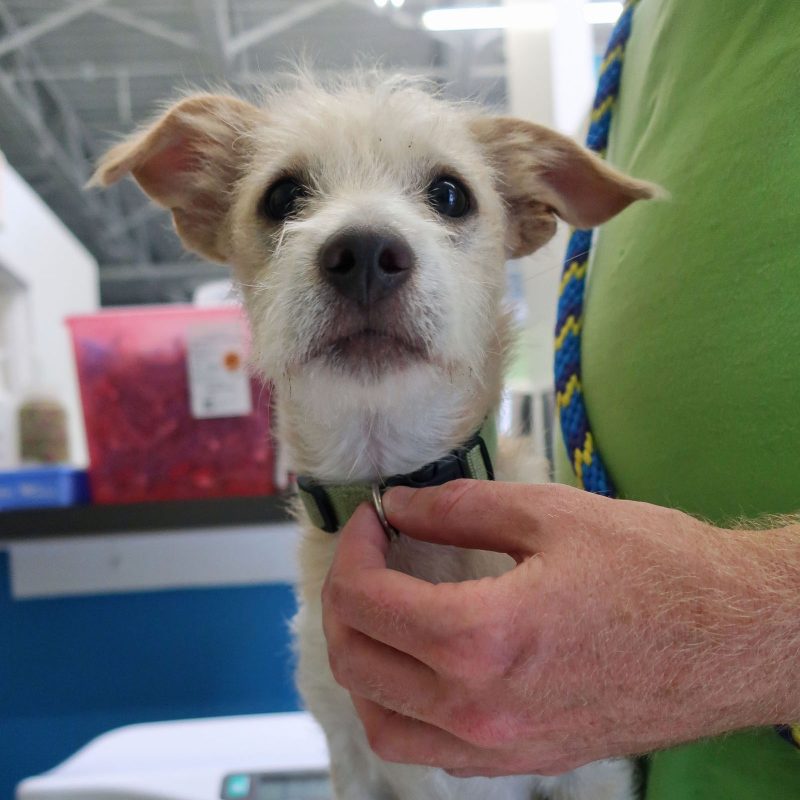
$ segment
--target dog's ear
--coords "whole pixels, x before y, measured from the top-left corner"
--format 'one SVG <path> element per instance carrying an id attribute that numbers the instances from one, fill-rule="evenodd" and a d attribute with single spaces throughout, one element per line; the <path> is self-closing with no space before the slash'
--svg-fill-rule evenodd
<path id="1" fill-rule="evenodd" d="M 611 218 L 636 200 L 656 197 L 659 190 L 653 184 L 633 179 L 613 169 L 592 153 L 567 137 L 545 127 L 519 119 L 507 117 L 480 117 L 472 122 L 472 131 L 487 154 L 497 174 L 498 187 L 508 206 L 507 253 L 513 258 L 529 254 L 547 241 L 555 231 L 553 213 L 577 228 L 591 228 Z"/>
<path id="2" fill-rule="evenodd" d="M 109 186 L 130 173 L 154 201 L 172 212 L 175 226 L 186 247 L 212 260 L 225 262 L 229 255 L 227 212 L 230 204 L 231 188 L 240 175 L 247 159 L 249 134 L 263 119 L 263 112 L 246 102 L 231 96 L 198 93 L 176 103 L 154 122 L 114 147 L 102 157 L 88 186 Z"/>

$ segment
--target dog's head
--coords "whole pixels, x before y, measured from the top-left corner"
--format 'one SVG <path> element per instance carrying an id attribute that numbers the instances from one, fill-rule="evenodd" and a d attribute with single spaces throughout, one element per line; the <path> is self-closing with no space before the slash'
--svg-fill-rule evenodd
<path id="1" fill-rule="evenodd" d="M 505 259 L 530 253 L 554 235 L 557 216 L 580 228 L 598 225 L 637 199 L 653 195 L 653 187 L 618 173 L 568 139 L 538 125 L 511 118 L 487 116 L 476 107 L 450 104 L 407 82 L 351 83 L 329 90 L 308 81 L 257 106 L 226 95 L 198 94 L 183 99 L 140 133 L 116 146 L 102 159 L 93 181 L 106 186 L 130 172 L 150 197 L 172 211 L 177 230 L 187 248 L 213 260 L 229 262 L 241 284 L 253 330 L 259 366 L 268 377 L 318 374 L 351 384 L 372 385 L 413 370 L 439 374 L 461 370 L 479 374 L 497 345 Z"/>

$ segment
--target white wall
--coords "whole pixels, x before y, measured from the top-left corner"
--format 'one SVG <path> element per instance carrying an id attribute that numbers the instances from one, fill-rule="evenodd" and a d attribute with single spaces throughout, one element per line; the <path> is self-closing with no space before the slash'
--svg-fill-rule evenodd
<path id="1" fill-rule="evenodd" d="M 556 23 L 550 34 L 553 102 L 553 126 L 562 133 L 575 137 L 581 135 L 594 96 L 596 85 L 592 33 L 591 28 L 584 16 L 585 0 L 560 0 L 555 3 Z"/>
<path id="2" fill-rule="evenodd" d="M 554 128 L 567 135 L 575 137 L 590 108 L 594 87 L 593 59 L 591 31 L 583 16 L 584 0 L 557 0 L 554 4 L 554 26 L 539 30 L 506 30 L 505 37 L 509 106 L 510 114 Z M 523 391 L 541 392 L 552 383 L 553 340 L 561 265 L 567 242 L 566 226 L 561 224 L 554 240 L 537 253 L 511 268 L 521 270 L 524 279 L 527 315 L 524 345 L 520 350 L 521 363 L 517 367 L 514 388 Z M 516 5 L 530 0 L 504 0 L 505 5 Z M 527 376 L 525 381 L 518 380 L 521 372 Z"/>
<path id="3" fill-rule="evenodd" d="M 7 348 L 13 360 L 11 366 L 12 387 L 19 393 L 32 379 L 32 359 L 35 351 L 41 361 L 44 385 L 52 387 L 67 407 L 72 460 L 81 466 L 88 462 L 74 361 L 67 329 L 63 321 L 66 316 L 95 311 L 99 305 L 98 270 L 96 261 L 40 198 L 0 157 L 0 271 L 6 272 L 6 280 L 0 282 L 0 313 L 4 318 L 0 327 L 0 347 Z"/>

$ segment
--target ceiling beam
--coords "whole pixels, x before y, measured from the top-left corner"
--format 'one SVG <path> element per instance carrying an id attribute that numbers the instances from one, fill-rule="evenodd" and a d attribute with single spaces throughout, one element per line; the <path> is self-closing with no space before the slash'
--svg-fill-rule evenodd
<path id="1" fill-rule="evenodd" d="M 80 0 L 29 25 L 22 27 L 0 39 L 0 56 L 19 49 L 29 44 L 44 35 L 60 28 L 77 18 L 97 9 L 106 4 L 109 0 Z"/>
<path id="2" fill-rule="evenodd" d="M 121 69 L 119 65 L 110 64 L 71 66 L 65 65 L 42 67 L 31 64 L 25 71 L 18 71 L 16 67 L 8 73 L 19 83 L 25 83 L 31 80 L 62 81 L 70 81 L 119 80 Z M 123 69 L 126 76 L 131 79 L 153 77 L 179 77 L 186 80 L 186 67 L 179 62 L 153 62 L 155 63 L 126 64 Z M 393 74 L 420 75 L 445 78 L 451 73 L 444 67 L 427 65 L 416 68 L 391 68 Z M 245 84 L 254 83 L 269 84 L 271 75 L 244 69 L 232 71 L 228 80 Z M 473 74 L 481 78 L 496 78 L 505 76 L 505 63 L 500 61 L 475 66 Z M 315 76 L 326 77 L 341 74 L 341 69 L 314 69 Z"/>
<path id="3" fill-rule="evenodd" d="M 330 8 L 340 4 L 342 0 L 307 0 L 307 2 L 297 3 L 289 10 L 252 29 L 234 36 L 227 42 L 227 56 L 231 59 L 252 46 L 263 42 Z"/>
<path id="4" fill-rule="evenodd" d="M 109 79 L 116 80 L 120 72 L 121 67 L 120 63 L 101 63 L 87 62 L 82 64 L 46 66 L 29 64 L 28 69 L 29 77 L 45 81 L 84 81 L 89 82 L 102 79 Z M 183 75 L 186 73 L 186 65 L 179 61 L 125 63 L 123 68 L 129 78 L 141 78 Z M 21 75 L 20 79 L 25 81 L 26 77 Z M 16 69 L 11 76 L 16 76 Z M 0 0 L 0 9 L 3 1 Z"/>
<path id="5" fill-rule="evenodd" d="M 228 47 L 231 34 L 229 1 L 225 0 L 194 0 L 195 16 L 200 33 L 200 40 L 204 57 L 209 60 L 214 71 L 221 74 L 227 70 L 229 63 Z"/>
<path id="6" fill-rule="evenodd" d="M 132 13 L 124 9 L 110 6 L 102 6 L 92 10 L 95 14 L 114 21 L 120 24 L 148 35 L 168 42 L 178 47 L 189 50 L 198 50 L 200 46 L 196 37 L 188 32 L 175 30 L 165 25 L 137 14 Z"/>

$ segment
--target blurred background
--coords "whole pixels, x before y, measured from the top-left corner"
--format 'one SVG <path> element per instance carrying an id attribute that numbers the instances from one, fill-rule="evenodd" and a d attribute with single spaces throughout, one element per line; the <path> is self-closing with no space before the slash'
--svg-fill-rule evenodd
<path id="1" fill-rule="evenodd" d="M 103 193 L 83 189 L 100 152 L 158 111 L 160 104 L 185 88 L 225 85 L 249 94 L 274 83 L 302 55 L 323 75 L 379 63 L 386 71 L 428 76 L 450 97 L 475 99 L 493 110 L 534 120 L 580 138 L 594 89 L 597 67 L 622 3 L 573 0 L 502 2 L 384 0 L 0 0 L 0 663 L 0 797 L 11 797 L 18 781 L 53 767 L 101 731 L 133 722 L 296 710 L 287 629 L 293 609 L 293 526 L 287 521 L 275 449 L 270 441 L 269 394 L 244 373 L 246 337 L 236 305 L 227 304 L 226 269 L 184 254 L 166 212 L 155 208 L 129 180 Z M 541 452 L 549 451 L 551 335 L 564 234 L 535 257 L 508 264 L 508 296 L 522 329 L 523 345 L 510 373 L 501 423 L 506 430 L 529 431 Z M 237 453 L 237 464 L 225 460 L 224 451 Z"/>
<path id="2" fill-rule="evenodd" d="M 358 62 L 382 64 L 387 71 L 428 76 L 443 86 L 447 95 L 479 99 L 496 109 L 531 115 L 574 134 L 587 103 L 586 63 L 601 52 L 619 3 L 594 3 L 600 13 L 572 15 L 585 3 L 522 4 L 521 20 L 541 16 L 541 28 L 459 30 L 460 25 L 497 25 L 490 16 L 423 16 L 430 10 L 453 11 L 449 5 L 419 0 L 375 4 L 374 0 L 124 0 L 60 2 L 53 0 L 4 0 L 0 5 L 0 87 L 4 110 L 0 123 L 0 142 L 9 162 L 86 247 L 100 266 L 101 299 L 104 305 L 188 300 L 193 287 L 209 275 L 224 273 L 185 262 L 167 215 L 150 204 L 130 182 L 102 195 L 82 190 L 97 155 L 117 136 L 133 129 L 180 89 L 224 83 L 247 92 L 271 82 L 298 55 L 306 54 L 322 73 L 351 69 Z M 567 41 L 561 54 L 558 42 L 548 43 L 559 23 Z M 578 95 L 577 106 L 566 110 L 574 93 Z M 566 76 L 561 59 L 571 62 Z"/>

